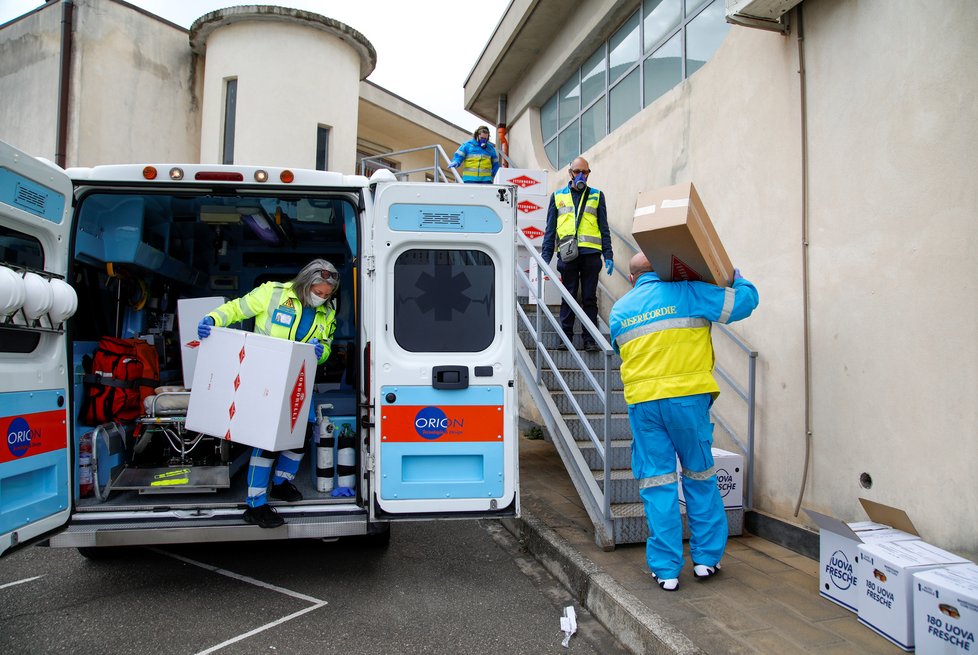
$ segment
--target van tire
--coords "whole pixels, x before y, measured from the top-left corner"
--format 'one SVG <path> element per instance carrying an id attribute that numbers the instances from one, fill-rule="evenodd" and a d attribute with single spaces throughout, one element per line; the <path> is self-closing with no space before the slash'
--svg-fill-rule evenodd
<path id="1" fill-rule="evenodd" d="M 118 555 L 118 549 L 109 547 L 77 547 L 78 553 L 86 559 L 93 561 L 105 561 L 113 559 Z"/>
<path id="2" fill-rule="evenodd" d="M 385 549 L 389 546 L 391 538 L 391 526 L 389 523 L 383 528 L 376 532 L 369 533 L 363 536 L 363 543 L 369 547 L 380 549 Z"/>

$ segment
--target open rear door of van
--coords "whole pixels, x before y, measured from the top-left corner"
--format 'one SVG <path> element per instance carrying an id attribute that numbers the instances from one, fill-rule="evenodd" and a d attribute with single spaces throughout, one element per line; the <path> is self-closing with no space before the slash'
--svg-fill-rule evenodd
<path id="1" fill-rule="evenodd" d="M 517 406 L 515 356 L 515 202 L 512 188 L 487 185 L 386 183 L 378 186 L 374 200 L 374 332 L 371 347 L 370 395 L 374 419 L 371 435 L 371 517 L 382 520 L 518 515 Z"/>
<path id="2" fill-rule="evenodd" d="M 69 403 L 69 373 L 62 316 L 73 311 L 74 291 L 63 281 L 67 272 L 72 184 L 63 170 L 39 161 L 0 141 L 0 433 L 4 442 L 0 446 L 0 556 L 52 533 L 67 523 L 72 504 L 71 450 Z"/>

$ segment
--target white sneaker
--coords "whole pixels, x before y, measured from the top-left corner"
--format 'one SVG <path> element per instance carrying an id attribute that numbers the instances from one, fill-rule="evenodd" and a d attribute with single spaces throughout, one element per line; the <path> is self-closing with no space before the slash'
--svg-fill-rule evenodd
<path id="1" fill-rule="evenodd" d="M 693 571 L 695 578 L 707 578 L 716 574 L 721 568 L 719 563 L 713 566 L 694 564 Z"/>
<path id="2" fill-rule="evenodd" d="M 660 587 L 664 590 L 669 591 L 673 591 L 677 590 L 679 583 L 678 578 L 662 579 L 658 578 L 655 574 L 652 574 L 654 579 Z"/>

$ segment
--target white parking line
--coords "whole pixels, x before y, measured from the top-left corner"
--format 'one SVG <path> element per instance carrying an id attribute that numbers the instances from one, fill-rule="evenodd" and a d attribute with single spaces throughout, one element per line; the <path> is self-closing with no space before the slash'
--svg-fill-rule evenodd
<path id="1" fill-rule="evenodd" d="M 3 589 L 25 583 L 42 578 L 45 574 L 28 578 L 4 584 L 0 585 L 0 589 Z"/>
<path id="2" fill-rule="evenodd" d="M 156 548 L 148 548 L 152 551 L 230 578 L 290 596 L 314 604 L 309 607 L 303 609 L 225 641 L 200 652 L 196 655 L 206 655 L 213 652 L 307 613 L 327 605 L 327 601 L 322 600 L 223 569 Z"/>

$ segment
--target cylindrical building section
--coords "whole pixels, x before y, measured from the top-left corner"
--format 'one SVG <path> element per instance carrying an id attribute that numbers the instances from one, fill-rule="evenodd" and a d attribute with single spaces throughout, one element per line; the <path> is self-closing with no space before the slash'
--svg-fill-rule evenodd
<path id="1" fill-rule="evenodd" d="M 314 13 L 272 6 L 240 6 L 216 10 L 197 19 L 189 30 L 193 53 L 202 58 L 204 75 L 201 117 L 200 163 L 224 163 L 318 168 L 351 174 L 355 172 L 358 117 L 359 84 L 376 66 L 376 50 L 362 34 L 342 23 Z"/>

